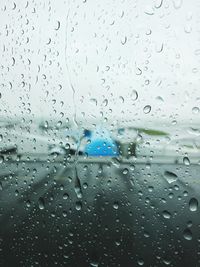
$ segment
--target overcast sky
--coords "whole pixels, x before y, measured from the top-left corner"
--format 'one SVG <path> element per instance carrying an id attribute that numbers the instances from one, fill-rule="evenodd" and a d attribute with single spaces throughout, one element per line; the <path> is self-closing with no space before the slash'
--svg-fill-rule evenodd
<path id="1" fill-rule="evenodd" d="M 92 0 L 58 1 L 54 0 L 29 2 L 18 0 L 14 3 L 10 1 L 0 1 L 0 49 L 2 56 L 0 64 L 1 116 L 30 115 L 38 117 L 45 116 L 71 118 L 76 112 L 76 118 L 84 121 L 101 117 L 110 120 L 125 120 L 132 119 L 136 121 L 149 120 L 165 120 L 169 121 L 178 120 L 189 120 L 198 121 L 199 116 L 198 109 L 192 109 L 200 106 L 200 46 L 200 2 L 195 0 L 164 0 L 150 1 L 140 0 L 136 1 L 130 0 L 125 1 L 107 0 Z M 145 105 L 152 108 L 144 109 Z"/>

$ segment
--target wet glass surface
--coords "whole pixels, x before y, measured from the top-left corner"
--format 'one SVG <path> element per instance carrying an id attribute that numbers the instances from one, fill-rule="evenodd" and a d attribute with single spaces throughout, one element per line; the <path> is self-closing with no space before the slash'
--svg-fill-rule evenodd
<path id="1" fill-rule="evenodd" d="M 199 166 L 191 166 L 164 164 L 121 164 L 116 167 L 111 160 L 106 163 L 95 163 L 79 162 L 76 167 L 78 172 L 69 164 L 64 166 L 63 162 L 50 163 L 42 162 L 32 163 L 34 162 L 3 163 L 1 169 L 1 226 L 1 251 L 2 255 L 1 266 L 131 266 L 199 266 L 199 209 L 198 205 L 199 195 Z M 77 189 L 77 175 L 80 183 Z M 176 176 L 176 179 L 169 179 L 170 176 Z"/>
<path id="2" fill-rule="evenodd" d="M 200 128 L 200 37 L 200 3 L 196 0 L 100 0 L 46 0 L 40 1 L 0 0 L 0 266 L 5 267 L 65 266 L 70 267 L 135 267 L 139 266 L 154 267 L 200 267 L 200 212 L 199 208 Z"/>

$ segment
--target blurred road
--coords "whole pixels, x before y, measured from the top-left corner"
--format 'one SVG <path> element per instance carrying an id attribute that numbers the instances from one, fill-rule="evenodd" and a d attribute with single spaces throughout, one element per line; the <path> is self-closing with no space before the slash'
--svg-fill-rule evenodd
<path id="1" fill-rule="evenodd" d="M 102 267 L 127 267 L 140 266 L 155 267 L 159 266 L 181 267 L 185 266 L 196 267 L 200 266 L 200 210 L 198 206 L 200 199 L 200 165 L 152 164 L 137 163 L 139 164 L 109 162 L 105 163 L 80 162 L 76 164 L 57 160 L 57 162 L 36 162 L 30 161 L 2 162 L 0 172 L 0 266 L 8 267 L 54 266 L 83 267 L 97 266 Z"/>

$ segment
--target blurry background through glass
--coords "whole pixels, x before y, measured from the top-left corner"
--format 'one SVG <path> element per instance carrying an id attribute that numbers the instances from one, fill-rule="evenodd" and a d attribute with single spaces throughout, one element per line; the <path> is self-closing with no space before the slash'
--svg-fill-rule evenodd
<path id="1" fill-rule="evenodd" d="M 70 266 L 123 267 L 144 266 L 151 267 L 162 266 L 179 267 L 188 266 L 195 267 L 200 266 L 200 211 L 198 207 L 200 192 L 199 174 L 200 165 L 200 3 L 195 0 L 120 0 L 22 1 L 0 0 L 0 211 L 0 266 Z"/>

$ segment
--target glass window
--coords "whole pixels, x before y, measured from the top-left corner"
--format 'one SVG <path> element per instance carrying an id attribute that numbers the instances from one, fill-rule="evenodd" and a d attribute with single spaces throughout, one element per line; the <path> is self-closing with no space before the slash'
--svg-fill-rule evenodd
<path id="1" fill-rule="evenodd" d="M 165 267 L 200 266 L 200 212 L 199 208 L 200 194 L 199 172 L 200 168 L 200 28 L 200 3 L 195 0 L 117 0 L 66 0 L 22 1 L 0 0 L 0 226 L 0 266 L 7 267 L 63 266 L 72 267 Z"/>

